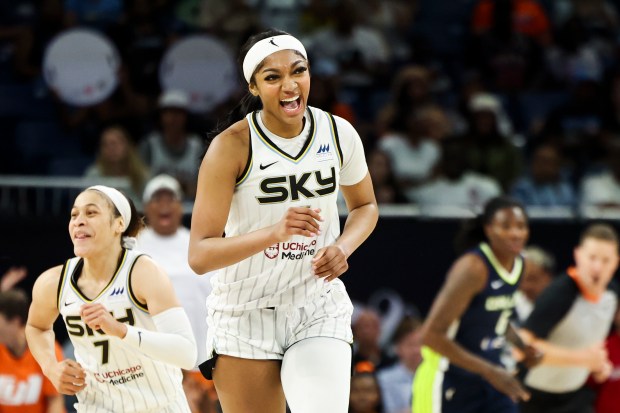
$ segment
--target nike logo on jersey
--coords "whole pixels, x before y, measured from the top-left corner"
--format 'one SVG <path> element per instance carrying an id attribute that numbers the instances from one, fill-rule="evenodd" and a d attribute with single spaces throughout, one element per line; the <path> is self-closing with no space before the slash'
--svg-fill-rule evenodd
<path id="1" fill-rule="evenodd" d="M 139 346 L 141 346 L 141 333 L 142 332 L 138 331 L 139 342 Z"/>
<path id="2" fill-rule="evenodd" d="M 492 289 L 496 290 L 497 289 L 501 288 L 505 283 L 503 281 L 499 280 L 493 280 L 490 285 Z"/>
<path id="3" fill-rule="evenodd" d="M 276 162 L 273 162 L 269 164 L 265 165 L 261 164 L 259 166 L 260 170 L 262 170 L 266 169 L 271 166 L 278 162 L 279 161 L 274 161 Z"/>
<path id="4" fill-rule="evenodd" d="M 68 302 L 66 300 L 64 305 L 67 306 L 69 306 L 75 303 L 75 301 L 71 302 Z"/>

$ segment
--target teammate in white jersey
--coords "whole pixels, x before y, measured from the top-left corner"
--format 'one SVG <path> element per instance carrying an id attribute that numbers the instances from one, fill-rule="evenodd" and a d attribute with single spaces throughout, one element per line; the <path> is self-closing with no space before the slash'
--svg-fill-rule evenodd
<path id="1" fill-rule="evenodd" d="M 378 211 L 360 137 L 347 121 L 309 106 L 310 70 L 306 52 L 300 41 L 284 32 L 270 30 L 249 38 L 241 51 L 243 72 L 250 91 L 227 127 L 214 138 L 202 162 L 192 220 L 189 257 L 190 266 L 199 274 L 221 268 L 213 279 L 213 290 L 207 301 L 208 315 L 207 351 L 212 357 L 200 368 L 206 376 L 212 376 L 225 413 L 284 412 L 287 401 L 292 413 L 315 412 L 345 413 L 348 407 L 351 355 L 351 302 L 339 277 L 348 269 L 347 259 L 371 233 L 377 223 Z M 337 203 L 339 188 L 343 194 L 350 212 L 341 235 Z"/>
<path id="2" fill-rule="evenodd" d="M 76 257 L 46 271 L 35 282 L 26 331 L 28 343 L 34 356 L 44 372 L 60 393 L 78 396 L 77 411 L 102 413 L 131 412 L 190 412 L 182 387 L 180 368 L 191 369 L 196 361 L 196 345 L 188 318 L 180 306 L 168 277 L 151 259 L 131 249 L 131 237 L 136 236 L 143 224 L 131 201 L 115 189 L 98 185 L 87 189 L 78 195 L 71 210 L 69 230 Z M 75 360 L 56 361 L 53 348 L 53 324 L 60 313 L 75 348 Z"/>

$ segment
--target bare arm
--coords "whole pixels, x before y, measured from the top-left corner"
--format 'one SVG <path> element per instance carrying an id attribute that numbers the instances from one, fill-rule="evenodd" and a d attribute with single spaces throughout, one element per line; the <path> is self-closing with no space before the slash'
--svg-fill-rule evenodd
<path id="1" fill-rule="evenodd" d="M 51 396 L 47 398 L 47 412 L 45 413 L 66 413 L 65 407 L 64 404 L 64 399 L 62 395 L 59 395 L 55 396 Z"/>
<path id="2" fill-rule="evenodd" d="M 520 329 L 520 334 L 525 342 L 531 345 L 543 353 L 541 364 L 561 366 L 579 366 L 588 368 L 593 372 L 599 371 L 605 368 L 608 362 L 607 353 L 603 342 L 585 348 L 577 349 L 573 349 L 559 346 L 548 341 L 537 337 L 530 331 L 526 329 Z"/>
<path id="3" fill-rule="evenodd" d="M 279 223 L 247 234 L 223 238 L 223 233 L 228 216 L 237 178 L 243 170 L 247 162 L 249 133 L 246 121 L 240 121 L 214 139 L 206 154 L 199 171 L 197 191 L 192 218 L 190 234 L 189 263 L 192 269 L 198 274 L 203 274 L 238 262 L 257 253 L 278 242 L 285 241 L 295 234 L 310 236 L 318 232 L 318 221 L 322 220 L 318 211 L 307 208 L 291 208 Z"/>
<path id="4" fill-rule="evenodd" d="M 525 399 L 529 397 L 518 381 L 502 368 L 468 351 L 447 336 L 449 328 L 455 320 L 459 319 L 466 310 L 474 296 L 480 292 L 484 287 L 488 278 L 488 270 L 480 258 L 472 254 L 467 254 L 458 259 L 449 271 L 446 281 L 437 296 L 422 329 L 423 343 L 430 348 L 448 358 L 450 362 L 473 373 L 480 375 L 498 390 L 506 394 L 514 400 Z"/>
<path id="5" fill-rule="evenodd" d="M 328 246 L 319 250 L 313 260 L 313 270 L 318 277 L 326 277 L 330 281 L 342 275 L 348 268 L 347 259 L 368 237 L 375 227 L 378 219 L 378 208 L 370 176 L 368 173 L 359 183 L 349 186 L 340 186 L 345 199 L 349 213 L 341 235 L 332 246 Z"/>
<path id="6" fill-rule="evenodd" d="M 44 373 L 60 393 L 72 395 L 81 390 L 85 384 L 85 372 L 79 364 L 72 360 L 64 360 L 60 362 L 56 359 L 55 346 L 55 336 L 53 330 L 53 324 L 59 314 L 56 304 L 56 295 L 62 266 L 58 266 L 45 271 L 36 281 L 33 288 L 33 298 L 25 331 L 29 348 Z"/>

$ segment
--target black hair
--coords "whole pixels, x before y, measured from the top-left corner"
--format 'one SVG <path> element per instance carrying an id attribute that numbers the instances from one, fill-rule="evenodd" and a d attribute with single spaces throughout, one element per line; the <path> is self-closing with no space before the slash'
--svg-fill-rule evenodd
<path id="1" fill-rule="evenodd" d="M 365 377 L 369 377 L 373 380 L 375 384 L 378 397 L 376 409 L 377 413 L 384 413 L 383 403 L 383 399 L 381 385 L 378 379 L 376 372 L 373 370 L 363 368 L 359 370 L 355 369 L 351 378 L 351 382 L 356 379 Z M 352 407 L 350 403 L 348 412 L 352 412 Z"/>
<path id="2" fill-rule="evenodd" d="M 236 122 L 242 119 L 249 113 L 262 109 L 262 104 L 260 97 L 252 95 L 249 91 L 241 98 L 239 103 L 230 111 L 223 122 L 219 122 L 213 130 L 207 133 L 207 145 L 219 134 Z M 250 36 L 246 42 L 241 46 L 237 60 L 237 63 L 240 69 L 240 73 L 243 74 L 243 62 L 249 50 L 258 42 L 266 38 L 282 35 L 290 35 L 289 33 L 275 28 L 271 28 L 257 34 Z M 254 75 L 251 76 L 250 83 L 254 82 Z M 247 83 L 243 77 L 243 84 Z M 261 68 L 259 65 L 256 69 Z"/>
<path id="3" fill-rule="evenodd" d="M 126 236 L 129 237 L 136 237 L 139 233 L 145 226 L 144 219 L 143 215 L 138 212 L 132 199 L 123 193 L 129 204 L 131 213 L 131 218 L 129 223 L 127 227 L 123 233 L 122 232 L 121 238 Z M 114 219 L 122 216 L 120 212 L 116 207 L 112 201 L 101 191 L 97 191 L 108 204 L 112 212 Z"/>
<path id="4" fill-rule="evenodd" d="M 508 208 L 512 208 L 516 207 L 522 210 L 525 216 L 528 217 L 524 205 L 515 199 L 507 196 L 498 196 L 489 200 L 480 214 L 474 218 L 464 221 L 455 239 L 455 247 L 458 254 L 462 253 L 483 241 L 488 241 L 484 229 L 485 226 L 491 223 L 497 211 Z"/>

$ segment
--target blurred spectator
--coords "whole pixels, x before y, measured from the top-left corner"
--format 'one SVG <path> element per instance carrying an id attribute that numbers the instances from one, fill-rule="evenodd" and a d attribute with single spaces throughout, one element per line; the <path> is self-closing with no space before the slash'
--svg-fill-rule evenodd
<path id="1" fill-rule="evenodd" d="M 200 382 L 201 378 L 195 376 L 184 370 L 183 371 L 183 379 L 182 384 L 190 409 L 192 413 L 215 413 L 216 409 L 207 392 L 205 392 L 204 387 Z"/>
<path id="2" fill-rule="evenodd" d="M 518 289 L 514 294 L 515 304 L 515 314 L 519 323 L 523 323 L 527 318 L 533 309 L 536 299 L 551 282 L 555 275 L 555 259 L 549 252 L 537 246 L 532 246 L 525 247 L 524 254 L 526 261 L 525 270 L 521 278 Z"/>
<path id="3" fill-rule="evenodd" d="M 425 112 L 423 108 L 412 108 L 411 112 L 407 117 L 405 128 L 402 132 L 389 132 L 382 137 L 378 143 L 379 148 L 387 154 L 391 161 L 396 178 L 400 186 L 405 190 L 415 187 L 429 179 L 435 166 L 439 160 L 440 154 L 439 144 L 436 139 L 431 139 L 427 134 L 433 129 L 428 127 L 433 119 L 424 118 L 429 112 Z M 441 129 L 437 128 L 432 132 L 436 133 Z"/>
<path id="4" fill-rule="evenodd" d="M 379 204 L 400 204 L 408 202 L 399 185 L 394 175 L 391 160 L 382 150 L 375 148 L 367 156 L 368 169 L 372 179 L 376 199 Z"/>
<path id="5" fill-rule="evenodd" d="M 0 292 L 9 291 L 17 284 L 21 281 L 27 277 L 27 271 L 26 267 L 21 267 L 13 266 L 8 269 L 0 278 Z"/>
<path id="6" fill-rule="evenodd" d="M 422 361 L 421 348 L 422 344 L 420 331 L 421 321 L 412 317 L 408 316 L 402 319 L 395 332 L 392 340 L 399 360 L 392 366 L 382 369 L 377 372 L 377 378 L 381 389 L 384 411 L 386 413 L 410 413 L 412 402 L 412 388 L 414 375 L 417 368 Z"/>
<path id="7" fill-rule="evenodd" d="M 592 214 L 596 215 L 607 210 L 620 211 L 620 143 L 616 142 L 608 146 L 607 162 L 606 168 L 600 173 L 584 177 L 581 183 L 580 204 L 582 212 L 588 215 Z"/>
<path id="8" fill-rule="evenodd" d="M 554 207 L 560 207 L 575 208 L 577 201 L 577 194 L 571 182 L 565 175 L 562 170 L 563 163 L 561 154 L 555 145 L 548 144 L 541 144 L 534 150 L 530 164 L 530 168 L 529 173 L 521 177 L 516 181 L 511 190 L 511 195 L 520 201 L 527 207 L 531 206 Z"/>
<path id="9" fill-rule="evenodd" d="M 29 2 L 14 2 L 14 13 L 22 17 L 10 16 L 12 13 L 0 6 L 0 14 L 6 13 L 4 19 L 0 20 L 0 49 L 8 49 L 13 56 L 13 68 L 18 80 L 29 80 L 41 74 L 42 61 L 45 48 L 52 38 L 63 29 L 63 7 L 62 0 L 42 0 L 37 7 Z M 11 45 L 6 47 L 3 45 Z"/>
<path id="10" fill-rule="evenodd" d="M 544 67 L 542 63 L 542 48 L 551 42 L 551 30 L 549 21 L 545 11 L 536 0 L 479 0 L 474 8 L 471 27 L 473 34 L 470 56 L 471 61 L 485 73 L 498 89 L 510 92 L 515 92 L 538 81 Z"/>
<path id="11" fill-rule="evenodd" d="M 170 278 L 178 298 L 189 318 L 198 347 L 197 366 L 206 360 L 206 334 L 205 321 L 207 316 L 206 299 L 211 291 L 211 286 L 210 282 L 212 274 L 198 275 L 191 270 L 188 263 L 189 231 L 183 224 L 183 195 L 179 182 L 170 175 L 161 174 L 152 178 L 145 187 L 142 200 L 147 227 L 138 235 L 138 246 L 140 250 L 147 254 L 161 266 Z M 213 401 L 216 399 L 212 382 L 207 382 L 196 368 L 187 374 L 192 382 L 185 384 L 191 389 L 192 383 L 201 386 L 203 392 L 208 393 Z"/>
<path id="12" fill-rule="evenodd" d="M 110 126 L 103 130 L 100 140 L 99 148 L 95 162 L 86 171 L 84 176 L 92 178 L 103 177 L 125 177 L 129 179 L 131 186 L 131 190 L 128 194 L 137 205 L 141 205 L 141 194 L 149 174 L 148 169 L 139 157 L 131 139 L 126 130 L 120 126 Z"/>
<path id="13" fill-rule="evenodd" d="M 407 122 L 407 117 L 413 112 L 411 111 L 433 102 L 432 89 L 432 74 L 427 68 L 417 65 L 411 65 L 401 69 L 397 74 L 391 85 L 391 94 L 389 102 L 380 110 L 375 121 L 378 136 L 382 136 L 387 133 L 403 132 L 406 128 Z"/>
<path id="14" fill-rule="evenodd" d="M 369 362 L 375 370 L 391 365 L 394 361 L 380 345 L 381 327 L 381 320 L 379 315 L 375 310 L 368 308 L 361 310 L 353 322 L 352 327 L 354 339 L 353 366 L 361 362 Z"/>
<path id="15" fill-rule="evenodd" d="M 334 26 L 322 28 L 302 40 L 309 53 L 315 60 L 326 59 L 337 63 L 341 74 L 341 83 L 343 88 L 349 95 L 348 100 L 355 108 L 356 114 L 364 119 L 372 118 L 374 93 L 378 92 L 385 81 L 390 59 L 390 49 L 385 39 L 380 32 L 375 29 L 360 24 L 359 7 L 358 3 L 352 0 L 341 0 L 333 5 L 332 11 Z"/>
<path id="16" fill-rule="evenodd" d="M 508 190 L 521 171 L 522 165 L 522 156 L 520 151 L 513 142 L 512 127 L 510 122 L 504 112 L 500 101 L 493 95 L 484 93 L 474 94 L 469 103 L 469 108 L 471 115 L 471 121 L 470 128 L 463 138 L 466 145 L 465 151 L 471 170 L 491 177 L 498 181 L 504 191 Z"/>
<path id="17" fill-rule="evenodd" d="M 441 159 L 438 165 L 436 176 L 429 182 L 406 193 L 407 199 L 419 205 L 423 213 L 432 214 L 461 214 L 465 212 L 474 212 L 478 210 L 490 199 L 503 193 L 501 188 L 496 180 L 488 176 L 473 171 L 469 168 L 468 161 L 463 155 L 464 151 L 463 143 L 459 138 L 445 139 L 442 143 Z"/>
<path id="18" fill-rule="evenodd" d="M 556 0 L 554 4 L 556 26 L 562 36 L 570 36 L 576 41 L 572 46 L 580 46 L 592 51 L 603 65 L 607 67 L 615 60 L 618 25 L 619 21 L 617 9 L 619 3 L 605 0 Z M 564 43 L 564 49 L 568 44 Z"/>
<path id="19" fill-rule="evenodd" d="M 161 5 L 162 1 L 142 0 L 130 0 L 126 6 L 126 17 L 121 22 L 110 29 L 109 34 L 119 51 L 122 60 L 126 66 L 128 78 L 136 92 L 149 97 L 149 101 L 155 101 L 160 89 L 159 77 L 160 63 L 164 53 L 172 41 L 174 35 L 171 27 L 167 22 Z"/>
<path id="20" fill-rule="evenodd" d="M 355 372 L 351 378 L 350 399 L 348 413 L 383 413 L 380 385 L 375 374 L 372 370 L 368 370 L 362 369 L 361 371 Z"/>
<path id="21" fill-rule="evenodd" d="M 185 195 L 188 199 L 192 199 L 195 195 L 198 170 L 204 150 L 203 143 L 199 136 L 190 131 L 188 125 L 188 112 L 189 98 L 186 93 L 179 90 L 168 90 L 163 93 L 159 100 L 159 128 L 150 133 L 140 145 L 140 154 L 142 158 L 149 167 L 153 175 L 165 173 L 174 177 L 178 180 Z"/>
<path id="22" fill-rule="evenodd" d="M 322 109 L 345 119 L 355 126 L 358 123 L 352 106 L 341 100 L 339 96 L 340 88 L 340 76 L 337 65 L 332 60 L 315 60 L 311 67 L 312 75 L 312 86 L 310 90 L 309 100 L 313 106 Z"/>
<path id="23" fill-rule="evenodd" d="M 233 50 L 237 51 L 247 37 L 254 32 L 259 31 L 260 23 L 260 18 L 255 8 L 249 5 L 247 0 L 185 0 L 177 2 L 176 14 L 179 19 L 192 27 L 196 27 L 216 36 L 228 44 Z"/>
<path id="24" fill-rule="evenodd" d="M 600 161 L 604 155 L 607 135 L 603 134 L 604 103 L 601 94 L 601 78 L 602 74 L 599 68 L 594 67 L 583 59 L 571 66 L 567 63 L 562 63 L 562 67 L 570 67 L 570 94 L 567 101 L 549 112 L 542 131 L 542 139 L 549 141 L 559 147 L 568 161 L 572 163 L 577 179 L 585 172 L 592 163 Z"/>
<path id="25" fill-rule="evenodd" d="M 25 293 L 19 290 L 0 291 L 0 378 L 0 412 L 23 413 L 65 413 L 63 398 L 56 390 L 50 381 L 43 374 L 41 368 L 29 350 L 26 339 L 25 330 L 30 302 Z M 55 342 L 55 352 L 58 360 L 62 360 L 63 356 L 59 345 Z"/>

